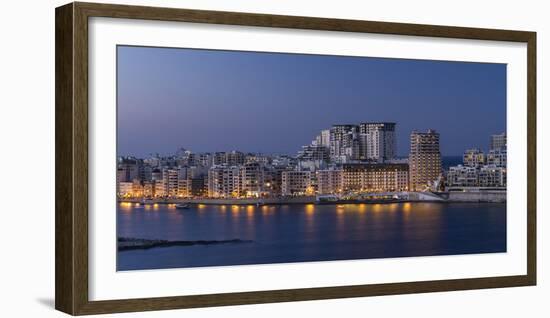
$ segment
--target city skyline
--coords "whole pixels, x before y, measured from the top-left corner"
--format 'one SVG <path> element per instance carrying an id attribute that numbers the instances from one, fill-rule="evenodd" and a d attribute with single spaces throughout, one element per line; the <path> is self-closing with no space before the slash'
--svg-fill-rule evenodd
<path id="1" fill-rule="evenodd" d="M 396 122 L 397 155 L 403 157 L 409 154 L 408 140 L 412 130 L 436 129 L 441 135 L 441 151 L 443 156 L 459 156 L 467 148 L 489 149 L 487 136 L 506 131 L 506 65 L 498 64 L 387 59 L 375 58 L 181 49 L 154 48 L 118 46 L 118 155 L 131 155 L 144 158 L 151 153 L 169 154 L 182 147 L 198 152 L 210 152 L 236 150 L 258 153 L 282 153 L 294 155 L 323 129 L 328 129 L 335 123 L 371 122 L 375 121 Z"/>

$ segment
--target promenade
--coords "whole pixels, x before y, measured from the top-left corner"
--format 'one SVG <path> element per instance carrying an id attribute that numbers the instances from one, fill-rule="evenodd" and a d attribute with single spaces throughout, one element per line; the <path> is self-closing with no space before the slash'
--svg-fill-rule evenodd
<path id="1" fill-rule="evenodd" d="M 279 205 L 302 204 L 315 204 L 319 203 L 326 204 L 336 204 L 355 203 L 370 204 L 405 202 L 455 202 L 502 203 L 506 202 L 506 190 L 491 190 L 489 191 L 457 191 L 437 193 L 425 192 L 403 192 L 387 193 L 384 195 L 395 195 L 395 199 L 373 199 L 369 200 L 347 199 L 341 199 L 333 201 L 327 201 L 319 202 L 316 196 L 293 196 L 266 198 L 227 198 L 223 199 L 209 198 L 163 198 L 147 199 L 145 203 L 172 204 L 193 204 L 216 205 Z M 118 202 L 143 203 L 143 198 L 120 198 Z"/>

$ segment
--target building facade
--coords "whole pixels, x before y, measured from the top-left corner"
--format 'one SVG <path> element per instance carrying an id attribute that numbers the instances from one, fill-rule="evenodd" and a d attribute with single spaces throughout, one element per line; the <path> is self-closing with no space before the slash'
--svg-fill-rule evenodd
<path id="1" fill-rule="evenodd" d="M 240 197 L 242 193 L 241 172 L 239 167 L 226 165 L 213 166 L 208 172 L 208 196 L 214 198 L 221 198 Z"/>
<path id="2" fill-rule="evenodd" d="M 318 194 L 337 194 L 343 191 L 343 169 L 328 169 L 326 170 L 319 170 L 316 172 L 317 174 Z"/>
<path id="3" fill-rule="evenodd" d="M 378 192 L 407 191 L 409 188 L 409 166 L 406 164 L 344 164 L 342 167 L 342 185 L 343 191 L 350 192 Z"/>
<path id="4" fill-rule="evenodd" d="M 330 157 L 336 158 L 344 156 L 348 156 L 351 154 L 353 146 L 353 141 L 356 135 L 357 135 L 358 127 L 357 125 L 346 124 L 342 125 L 333 125 L 330 131 Z"/>
<path id="5" fill-rule="evenodd" d="M 471 167 L 479 167 L 485 164 L 486 163 L 486 159 L 485 154 L 479 149 L 475 148 L 473 149 L 469 149 L 464 152 L 463 157 L 463 162 L 464 166 Z"/>
<path id="6" fill-rule="evenodd" d="M 328 147 L 320 145 L 306 145 L 301 147 L 303 148 L 297 153 L 297 159 L 303 161 L 330 161 L 330 151 Z"/>
<path id="7" fill-rule="evenodd" d="M 384 162 L 393 159 L 396 154 L 396 146 L 395 123 L 388 123 L 375 122 L 371 123 L 362 123 L 359 125 L 360 141 L 360 145 L 361 159 L 365 159 L 377 162 Z"/>
<path id="8" fill-rule="evenodd" d="M 507 167 L 507 152 L 506 148 L 502 149 L 493 149 L 488 152 L 486 161 L 487 165 L 493 165 L 499 167 Z"/>
<path id="9" fill-rule="evenodd" d="M 491 135 L 490 146 L 490 150 L 499 150 L 506 149 L 507 147 L 507 137 L 505 132 L 504 132 L 500 134 Z"/>
<path id="10" fill-rule="evenodd" d="M 501 188 L 506 187 L 507 181 L 506 172 L 506 168 L 494 166 L 495 165 L 489 165 L 482 167 L 479 171 L 479 187 L 496 187 Z"/>
<path id="11" fill-rule="evenodd" d="M 264 182 L 264 174 L 263 167 L 260 163 L 256 162 L 252 162 L 241 166 L 240 168 L 241 176 L 241 191 L 244 196 L 249 197 L 256 197 L 260 196 L 263 190 Z"/>
<path id="12" fill-rule="evenodd" d="M 313 195 L 314 191 L 312 187 L 312 180 L 310 171 L 283 171 L 281 177 L 281 185 L 282 195 L 286 196 L 295 195 Z"/>
<path id="13" fill-rule="evenodd" d="M 479 185 L 478 171 L 477 167 L 472 166 L 468 166 L 458 165 L 459 166 L 450 167 L 447 176 L 446 180 L 449 187 L 474 187 Z"/>
<path id="14" fill-rule="evenodd" d="M 431 129 L 425 132 L 412 131 L 410 138 L 409 171 L 410 177 L 410 189 L 413 191 L 423 191 L 427 189 L 440 178 L 442 172 L 441 157 L 439 143 L 439 133 Z"/>

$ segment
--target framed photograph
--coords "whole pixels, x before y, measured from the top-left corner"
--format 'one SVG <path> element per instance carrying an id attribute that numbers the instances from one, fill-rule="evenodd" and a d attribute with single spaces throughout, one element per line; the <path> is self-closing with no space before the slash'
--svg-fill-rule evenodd
<path id="1" fill-rule="evenodd" d="M 56 309 L 75 315 L 401 294 L 536 285 L 536 32 L 317 18 L 84 3 L 71 3 L 56 9 Z"/>

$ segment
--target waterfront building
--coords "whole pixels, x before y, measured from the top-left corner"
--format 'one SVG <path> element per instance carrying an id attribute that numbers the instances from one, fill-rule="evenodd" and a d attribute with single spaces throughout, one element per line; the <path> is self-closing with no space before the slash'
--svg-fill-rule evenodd
<path id="1" fill-rule="evenodd" d="M 317 173 L 318 192 L 320 194 L 335 194 L 343 192 L 343 169 L 327 169 L 325 170 L 319 170 L 315 173 Z"/>
<path id="2" fill-rule="evenodd" d="M 264 175 L 263 166 L 259 163 L 255 162 L 251 162 L 244 165 L 240 166 L 241 178 L 241 190 L 243 194 L 247 197 L 258 197 L 262 193 L 264 182 Z"/>
<path id="3" fill-rule="evenodd" d="M 371 164 L 363 180 L 363 189 L 369 192 L 407 191 L 409 186 L 409 167 L 405 164 Z"/>
<path id="4" fill-rule="evenodd" d="M 377 192 L 400 191 L 405 191 L 409 189 L 409 166 L 406 164 L 370 164 L 357 163 L 355 164 L 344 164 L 342 167 L 343 190 L 350 192 Z"/>
<path id="5" fill-rule="evenodd" d="M 167 192 L 165 188 L 164 180 L 162 178 L 160 179 L 156 179 L 152 181 L 153 185 L 153 196 L 156 197 L 165 197 L 167 194 Z"/>
<path id="6" fill-rule="evenodd" d="M 396 153 L 396 146 L 395 123 L 381 122 L 366 122 L 359 124 L 360 143 L 361 153 L 361 159 L 365 159 L 381 163 L 394 158 Z"/>
<path id="7" fill-rule="evenodd" d="M 288 196 L 291 195 L 313 195 L 314 191 L 311 180 L 311 171 L 284 171 L 281 176 L 282 182 L 281 180 L 282 185 L 281 187 L 282 191 L 282 195 Z"/>
<path id="8" fill-rule="evenodd" d="M 447 186 L 452 187 L 475 187 L 479 185 L 478 168 L 474 166 L 467 166 L 460 165 L 456 166 L 450 167 L 446 178 Z"/>
<path id="9" fill-rule="evenodd" d="M 469 149 L 464 152 L 463 157 L 463 162 L 464 166 L 471 167 L 479 167 L 485 164 L 486 160 L 485 154 L 479 149 L 475 148 L 473 149 Z"/>
<path id="10" fill-rule="evenodd" d="M 189 197 L 190 195 L 190 186 L 191 188 L 190 181 L 191 173 L 192 169 L 187 167 L 183 167 L 178 170 L 177 196 L 180 197 Z"/>
<path id="11" fill-rule="evenodd" d="M 439 143 L 439 133 L 431 129 L 425 132 L 412 131 L 410 138 L 409 171 L 410 181 L 410 189 L 413 191 L 422 191 L 433 185 L 440 177 L 442 171 L 441 162 L 441 157 Z"/>
<path id="12" fill-rule="evenodd" d="M 190 195 L 193 197 L 202 197 L 208 194 L 208 180 L 206 176 L 206 179 L 204 175 L 200 177 L 195 177 L 190 179 Z"/>
<path id="13" fill-rule="evenodd" d="M 178 180 L 177 197 L 183 197 L 183 198 L 192 196 L 191 195 L 191 179 L 186 179 L 180 179 Z"/>
<path id="14" fill-rule="evenodd" d="M 163 178 L 164 192 L 166 196 L 170 197 L 174 197 L 178 196 L 179 177 L 179 173 L 180 173 L 179 169 L 171 168 L 165 168 L 162 172 Z"/>
<path id="15" fill-rule="evenodd" d="M 116 180 L 117 184 L 117 193 L 118 191 L 118 186 L 120 182 L 126 182 L 129 180 L 126 180 L 126 174 L 125 170 L 121 168 L 117 168 Z"/>
<path id="16" fill-rule="evenodd" d="M 144 193 L 143 185 L 142 181 L 137 180 L 139 179 L 134 179 L 134 181 L 132 183 L 132 196 L 135 197 L 143 197 Z"/>
<path id="17" fill-rule="evenodd" d="M 487 155 L 487 159 L 486 161 L 487 165 L 493 165 L 499 167 L 506 167 L 507 165 L 507 150 L 506 148 L 502 148 L 500 149 L 496 149 L 490 150 L 488 154 Z"/>
<path id="18" fill-rule="evenodd" d="M 278 166 L 271 166 L 267 167 L 264 171 L 264 185 L 265 183 L 264 190 L 274 195 L 282 195 L 282 173 L 289 170 L 288 166 L 280 165 Z"/>
<path id="19" fill-rule="evenodd" d="M 214 198 L 220 198 L 239 197 L 242 195 L 241 174 L 240 167 L 225 165 L 214 166 L 209 169 L 208 174 L 208 196 Z"/>
<path id="20" fill-rule="evenodd" d="M 507 148 L 507 137 L 505 132 L 504 132 L 500 134 L 491 135 L 490 146 L 490 150 L 502 150 Z"/>
<path id="21" fill-rule="evenodd" d="M 502 167 L 498 167 L 493 165 L 487 165 L 480 168 L 479 173 L 479 187 L 506 187 L 507 180 L 506 173 L 506 168 Z"/>
<path id="22" fill-rule="evenodd" d="M 154 197 L 154 185 L 152 181 L 144 181 L 143 184 L 143 197 L 145 197 L 149 198 Z"/>
<path id="23" fill-rule="evenodd" d="M 117 193 L 119 197 L 132 197 L 133 195 L 133 182 L 132 182 L 123 181 L 118 183 L 118 193 Z"/>
<path id="24" fill-rule="evenodd" d="M 162 180 L 162 171 L 160 169 L 156 168 L 152 170 L 152 175 L 151 180 L 153 181 L 158 180 Z"/>

